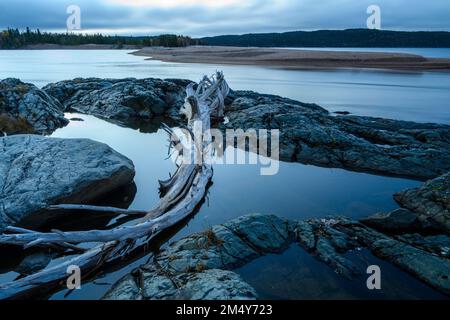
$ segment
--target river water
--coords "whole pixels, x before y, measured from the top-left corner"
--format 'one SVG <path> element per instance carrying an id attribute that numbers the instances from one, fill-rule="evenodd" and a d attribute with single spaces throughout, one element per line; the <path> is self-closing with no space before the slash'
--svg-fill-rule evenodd
<path id="1" fill-rule="evenodd" d="M 0 78 L 16 77 L 41 87 L 48 83 L 78 77 L 119 78 L 132 77 L 186 78 L 197 81 L 205 74 L 211 74 L 218 69 L 223 70 L 232 89 L 243 89 L 276 94 L 303 101 L 316 103 L 332 111 L 347 111 L 358 114 L 424 122 L 450 123 L 450 73 L 398 73 L 394 72 L 342 70 L 334 71 L 293 71 L 255 67 L 181 64 L 152 61 L 131 55 L 128 51 L 98 50 L 92 51 L 70 50 L 38 51 L 0 51 Z M 212 184 L 205 202 L 194 217 L 184 225 L 166 235 L 161 242 L 162 246 L 186 235 L 249 213 L 273 213 L 287 218 L 300 219 L 338 214 L 358 218 L 397 207 L 391 195 L 403 189 L 420 185 L 417 181 L 350 172 L 339 169 L 328 169 L 294 163 L 281 163 L 279 174 L 272 176 L 260 176 L 260 167 L 249 165 L 216 165 Z M 364 290 L 365 280 L 355 284 L 340 279 L 328 268 L 310 257 L 296 246 L 280 256 L 271 256 L 260 259 L 237 271 L 258 289 L 262 297 L 279 299 L 292 298 L 427 298 L 440 297 L 437 293 L 391 266 L 385 263 L 387 284 L 382 293 L 372 294 Z M 158 200 L 158 179 L 165 179 L 175 168 L 173 163 L 167 159 L 167 138 L 160 130 L 150 133 L 123 127 L 87 115 L 67 114 L 67 118 L 83 118 L 83 122 L 73 121 L 66 127 L 56 131 L 52 136 L 67 138 L 88 138 L 106 143 L 132 160 L 136 167 L 136 191 L 127 196 L 131 209 L 150 209 Z M 52 299 L 95 299 L 100 297 L 116 279 L 148 259 L 145 255 L 119 270 L 108 271 L 95 281 L 83 285 L 82 289 L 65 296 L 65 290 L 53 295 Z M 12 268 L 0 264 L 0 283 L 14 279 L 17 275 Z M 364 251 L 364 262 L 378 260 Z M 276 278 L 278 285 L 272 285 Z"/>

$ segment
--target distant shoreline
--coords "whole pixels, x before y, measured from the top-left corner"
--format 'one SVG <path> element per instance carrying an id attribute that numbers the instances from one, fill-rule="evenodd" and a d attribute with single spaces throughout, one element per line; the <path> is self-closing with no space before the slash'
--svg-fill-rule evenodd
<path id="1" fill-rule="evenodd" d="M 367 52 L 337 51 L 303 50 L 292 50 L 288 48 L 272 49 L 274 48 L 201 46 L 180 48 L 162 48 L 146 47 L 132 53 L 134 55 L 148 57 L 149 59 L 169 62 L 211 64 L 232 65 L 248 65 L 297 70 L 324 70 L 346 68 L 371 69 L 381 69 L 403 71 L 450 71 L 450 59 L 436 58 L 428 58 L 418 55 L 402 53 Z"/>
<path id="2" fill-rule="evenodd" d="M 28 45 L 21 48 L 15 49 L 7 49 L 10 50 L 137 50 L 143 48 L 135 45 L 124 45 L 120 47 L 116 45 L 104 44 L 93 44 L 73 45 L 69 45 L 47 44 L 36 44 L 32 45 Z"/>
<path id="3" fill-rule="evenodd" d="M 104 44 L 66 45 L 46 44 L 29 45 L 19 49 L 8 49 L 12 50 L 134 50 L 133 55 L 146 57 L 150 60 L 157 60 L 165 62 L 224 65 L 237 65 L 256 66 L 292 70 L 324 70 L 347 69 L 379 69 L 408 72 L 435 71 L 450 72 L 450 59 L 444 58 L 427 58 L 417 54 L 386 52 L 369 52 L 351 51 L 352 47 L 347 51 L 335 51 L 321 50 L 320 48 L 306 49 L 249 47 L 207 46 L 195 46 L 175 48 L 151 47 L 142 47 L 134 45 L 125 45 L 121 46 Z"/>

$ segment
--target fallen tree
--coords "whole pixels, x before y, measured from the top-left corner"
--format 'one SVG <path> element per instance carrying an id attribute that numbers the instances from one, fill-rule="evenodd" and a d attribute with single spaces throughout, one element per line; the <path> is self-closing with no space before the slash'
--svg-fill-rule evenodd
<path id="1" fill-rule="evenodd" d="M 165 181 L 160 181 L 161 198 L 158 204 L 151 210 L 147 212 L 71 204 L 52 206 L 48 209 L 88 210 L 102 212 L 111 212 L 117 214 L 135 215 L 137 220 L 133 225 L 121 226 L 108 230 L 71 231 L 67 232 L 56 230 L 49 232 L 40 232 L 14 227 L 8 227 L 6 233 L 0 236 L 0 244 L 17 245 L 27 248 L 38 246 L 74 251 L 81 253 L 61 263 L 36 273 L 0 286 L 0 299 L 10 299 L 29 296 L 43 289 L 55 288 L 64 284 L 68 276 L 67 271 L 68 267 L 74 265 L 80 268 L 83 277 L 91 276 L 108 264 L 123 260 L 130 253 L 150 241 L 163 231 L 175 225 L 193 213 L 196 208 L 201 204 L 213 175 L 213 171 L 211 165 L 201 162 L 188 160 L 203 158 L 213 152 L 209 133 L 211 118 L 220 118 L 224 112 L 224 101 L 230 90 L 221 72 L 217 72 L 212 78 L 205 77 L 196 87 L 192 84 L 186 88 L 187 97 L 184 106 L 180 112 L 186 116 L 188 123 L 185 128 L 192 137 L 195 123 L 202 123 L 201 129 L 204 134 L 204 140 L 189 145 L 168 126 L 163 125 L 163 129 L 170 135 L 169 153 L 173 147 L 177 161 L 177 169 L 171 178 Z M 90 243 L 94 243 L 94 246 L 83 248 Z M 193 153 L 186 157 L 188 151 Z"/>

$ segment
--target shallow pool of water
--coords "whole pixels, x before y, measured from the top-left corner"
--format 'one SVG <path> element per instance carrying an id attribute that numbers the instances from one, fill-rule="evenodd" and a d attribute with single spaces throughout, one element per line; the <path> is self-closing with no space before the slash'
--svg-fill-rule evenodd
<path id="1" fill-rule="evenodd" d="M 247 282 L 253 286 L 259 295 L 260 299 L 291 300 L 313 300 L 374 299 L 378 300 L 383 299 L 389 300 L 402 299 L 445 299 L 445 296 L 441 294 L 390 264 L 375 257 L 367 250 L 355 251 L 347 255 L 361 270 L 366 270 L 369 265 L 379 265 L 381 272 L 381 290 L 368 290 L 366 282 L 369 275 L 362 273 L 350 281 L 337 274 L 325 264 L 317 260 L 297 245 L 293 245 L 281 255 L 270 255 L 262 257 L 235 271 Z"/>
<path id="2" fill-rule="evenodd" d="M 394 192 L 419 185 L 418 181 L 351 172 L 339 169 L 322 168 L 295 163 L 281 162 L 278 175 L 261 177 L 259 165 L 214 165 L 214 177 L 205 202 L 196 214 L 183 225 L 167 235 L 161 245 L 171 242 L 198 231 L 202 231 L 213 225 L 219 224 L 249 213 L 272 213 L 286 218 L 301 219 L 331 215 L 343 215 L 354 218 L 359 218 L 382 211 L 389 211 L 397 207 L 392 197 Z M 176 169 L 171 160 L 167 159 L 167 137 L 161 130 L 151 133 L 143 133 L 135 129 L 125 128 L 90 116 L 78 114 L 66 114 L 66 118 L 83 118 L 83 122 L 73 121 L 66 127 L 56 131 L 52 136 L 64 138 L 90 138 L 107 144 L 134 161 L 136 168 L 136 179 L 137 190 L 129 208 L 147 210 L 158 202 L 158 179 L 164 179 Z M 74 299 L 99 298 L 111 284 L 127 271 L 145 262 L 148 257 L 143 257 L 123 269 L 106 274 L 100 280 L 85 286 L 79 291 L 72 292 L 68 297 Z M 53 298 L 64 298 L 64 291 L 53 296 Z"/>

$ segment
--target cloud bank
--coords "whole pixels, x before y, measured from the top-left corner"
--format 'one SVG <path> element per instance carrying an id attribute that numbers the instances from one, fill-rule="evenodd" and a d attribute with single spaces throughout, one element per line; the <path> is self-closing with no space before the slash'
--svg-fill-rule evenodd
<path id="1" fill-rule="evenodd" d="M 366 10 L 369 5 L 375 4 L 380 6 L 382 11 L 382 28 L 392 30 L 439 30 L 450 31 L 450 1 L 446 0 L 424 1 L 420 0 L 293 0 L 123 0 L 16 0 L 14 1 L 0 1 L 0 28 L 12 27 L 23 28 L 27 27 L 50 31 L 64 31 L 66 27 L 66 8 L 73 3 L 81 8 L 82 27 L 85 32 L 102 32 L 111 34 L 146 35 L 165 33 L 173 33 L 189 35 L 196 37 L 224 34 L 238 34 L 254 32 L 277 32 L 299 30 L 366 28 Z"/>

